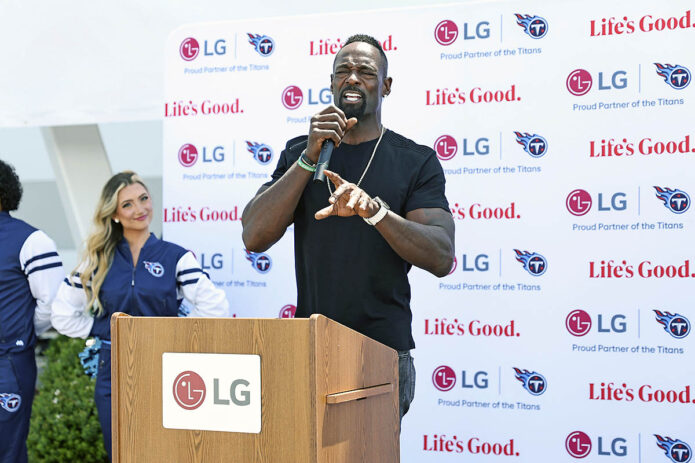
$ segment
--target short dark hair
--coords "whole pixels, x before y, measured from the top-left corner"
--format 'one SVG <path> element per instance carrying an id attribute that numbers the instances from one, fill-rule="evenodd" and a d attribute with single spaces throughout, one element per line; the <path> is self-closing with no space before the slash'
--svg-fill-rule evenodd
<path id="1" fill-rule="evenodd" d="M 343 47 L 352 43 L 357 42 L 361 42 L 369 44 L 377 48 L 381 56 L 383 63 L 384 73 L 384 77 L 388 77 L 388 61 L 386 55 L 380 42 L 373 37 L 365 34 L 356 34 L 349 37 L 343 45 Z M 335 65 L 335 58 L 334 60 L 334 67 Z M 337 53 L 336 56 L 337 59 Z"/>
<path id="2" fill-rule="evenodd" d="M 23 192 L 22 186 L 13 166 L 0 160 L 0 210 L 5 211 L 13 211 L 18 208 Z"/>

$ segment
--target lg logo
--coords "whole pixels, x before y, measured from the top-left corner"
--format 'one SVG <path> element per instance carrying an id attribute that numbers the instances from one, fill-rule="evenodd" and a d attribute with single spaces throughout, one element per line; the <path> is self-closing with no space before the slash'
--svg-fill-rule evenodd
<path id="1" fill-rule="evenodd" d="M 191 61 L 195 59 L 198 55 L 200 48 L 198 41 L 194 38 L 190 37 L 184 40 L 181 44 L 179 49 L 181 58 L 187 61 Z"/>
<path id="2" fill-rule="evenodd" d="M 436 40 L 440 45 L 447 46 L 453 44 L 456 40 L 459 34 L 458 27 L 453 21 L 449 20 L 444 20 L 436 25 L 434 35 Z"/>
<path id="3" fill-rule="evenodd" d="M 444 20 L 435 25 L 434 36 L 436 41 L 441 45 L 448 46 L 454 43 L 457 39 L 459 35 L 459 29 L 456 23 L 451 20 Z M 481 21 L 476 24 L 469 23 L 467 22 L 463 24 L 463 40 L 486 39 L 490 38 L 490 25 L 489 21 Z M 471 33 L 469 33 L 469 25 L 470 27 Z"/>
<path id="4" fill-rule="evenodd" d="M 260 356 L 255 354 L 200 353 L 186 352 L 163 352 L 161 356 L 162 401 L 161 418 L 163 427 L 169 429 L 179 429 L 255 433 L 260 433 L 262 425 L 261 400 L 261 369 Z"/>
<path id="5" fill-rule="evenodd" d="M 452 368 L 445 365 L 443 365 L 436 368 L 433 373 L 432 378 L 433 383 L 436 389 L 443 392 L 451 390 L 456 385 L 457 379 L 456 374 Z M 489 386 L 488 372 L 484 371 L 471 372 L 464 370 L 461 373 L 461 388 L 468 389 L 487 389 Z M 469 384 L 467 381 L 466 377 L 473 378 L 473 382 Z M 474 373 L 471 375 L 468 373 Z"/>
<path id="6" fill-rule="evenodd" d="M 433 147 L 438 158 L 442 161 L 448 161 L 454 158 L 459 151 L 459 145 L 456 139 L 450 135 L 442 135 L 435 140 Z M 486 155 L 490 153 L 490 147 L 489 138 L 483 137 L 475 139 L 463 138 L 461 148 L 461 155 L 465 156 L 482 155 Z"/>
<path id="7" fill-rule="evenodd" d="M 191 61 L 197 58 L 201 48 L 199 43 L 194 37 L 188 37 L 182 41 L 179 50 L 181 58 L 186 61 Z M 223 39 L 218 39 L 210 47 L 208 40 L 203 40 L 203 52 L 204 56 L 209 56 L 222 55 L 226 54 L 226 41 Z"/>
<path id="8" fill-rule="evenodd" d="M 569 434 L 566 439 L 565 446 L 568 453 L 573 457 L 579 459 L 587 457 L 591 452 L 593 446 L 591 438 L 585 433 L 581 431 L 574 431 Z M 621 437 L 617 437 L 612 439 L 599 436 L 597 440 L 597 455 L 602 456 L 608 456 L 625 457 L 628 453 L 627 440 Z"/>
<path id="9" fill-rule="evenodd" d="M 186 167 L 190 167 L 195 164 L 198 158 L 198 152 L 195 146 L 191 144 L 184 144 L 180 149 L 178 153 L 178 159 L 182 166 Z"/>
<path id="10" fill-rule="evenodd" d="M 296 313 L 297 308 L 296 306 L 291 304 L 286 304 L 288 305 L 283 306 L 280 311 L 279 314 L 279 318 L 285 319 L 294 318 Z"/>
<path id="11" fill-rule="evenodd" d="M 583 336 L 590 332 L 592 325 L 592 318 L 585 310 L 578 309 L 570 312 L 566 318 L 565 322 L 568 332 L 574 336 L 579 337 Z M 597 333 L 617 333 L 619 334 L 626 333 L 628 328 L 627 317 L 625 314 L 616 314 L 612 315 L 602 314 L 598 314 L 597 319 Z"/>
<path id="12" fill-rule="evenodd" d="M 571 433 L 567 436 L 565 444 L 567 452 L 574 458 L 583 458 L 589 455 L 593 446 L 590 438 L 586 433 L 580 431 L 576 431 Z"/>
<path id="13" fill-rule="evenodd" d="M 187 142 L 179 148 L 178 155 L 178 159 L 181 165 L 185 167 L 192 167 L 202 156 L 202 162 L 206 163 L 223 162 L 225 158 L 225 150 L 223 146 L 218 146 L 212 147 L 203 146 L 200 153 L 196 146 Z"/>
<path id="14" fill-rule="evenodd" d="M 578 309 L 569 313 L 566 319 L 566 329 L 573 335 L 579 337 L 586 335 L 590 331 L 592 324 L 591 316 L 583 310 Z"/>
<path id="15" fill-rule="evenodd" d="M 575 189 L 569 193 L 566 199 L 566 207 L 571 214 L 577 216 L 582 216 L 588 213 L 591 209 L 593 202 L 591 195 L 588 191 L 581 189 Z M 601 212 L 620 211 L 626 211 L 628 204 L 626 192 L 617 192 L 612 194 L 598 193 L 597 210 Z M 603 197 L 610 197 L 610 201 L 606 199 Z"/>
<path id="16" fill-rule="evenodd" d="M 179 406 L 187 410 L 194 410 L 201 406 L 206 396 L 206 386 L 201 376 L 190 370 L 179 374 L 174 381 L 173 388 L 174 399 Z"/>
<path id="17" fill-rule="evenodd" d="M 204 403 L 206 396 L 206 386 L 204 381 L 201 376 L 192 371 L 188 370 L 179 374 L 174 381 L 173 388 L 173 395 L 176 402 L 180 407 L 186 410 L 194 410 L 200 407 Z M 220 397 L 219 388 L 220 378 L 214 378 L 214 405 L 229 405 L 230 401 L 239 406 L 246 406 L 250 404 L 251 396 L 249 390 L 243 390 L 239 391 L 240 386 L 247 388 L 251 383 L 243 379 L 237 379 L 232 382 L 230 386 L 230 399 L 224 399 Z"/>
<path id="18" fill-rule="evenodd" d="M 573 95 L 578 96 L 584 95 L 591 90 L 593 83 L 593 79 L 590 73 L 583 69 L 576 69 L 569 74 L 566 81 L 567 90 Z M 628 85 L 627 72 L 624 70 L 613 71 L 613 74 L 608 73 L 609 77 L 604 78 L 604 72 L 598 72 L 598 90 L 625 89 Z"/>
<path id="19" fill-rule="evenodd" d="M 566 207 L 571 214 L 577 216 L 583 216 L 590 211 L 592 204 L 592 199 L 590 194 L 586 191 L 582 189 L 576 189 L 569 193 L 566 199 Z"/>
<path id="20" fill-rule="evenodd" d="M 588 71 L 581 69 L 577 69 L 570 73 L 566 81 L 566 87 L 570 93 L 576 96 L 580 96 L 588 93 L 592 86 L 593 82 L 591 75 Z"/>
<path id="21" fill-rule="evenodd" d="M 282 104 L 288 109 L 293 110 L 298 108 L 302 104 L 303 100 L 303 92 L 299 87 L 292 85 L 285 88 L 282 94 Z"/>
<path id="22" fill-rule="evenodd" d="M 447 135 L 442 135 L 435 141 L 434 148 L 436 152 L 439 159 L 444 161 L 451 160 L 456 154 L 458 150 L 458 146 L 456 141 L 453 136 Z"/>
<path id="23" fill-rule="evenodd" d="M 290 110 L 294 110 L 300 107 L 304 101 L 304 93 L 299 86 L 291 85 L 284 89 L 281 96 L 281 100 L 284 107 Z M 307 105 L 331 104 L 332 100 L 332 96 L 330 88 L 325 87 L 320 89 L 314 88 L 309 88 L 307 92 Z"/>
<path id="24" fill-rule="evenodd" d="M 435 387 L 440 391 L 449 391 L 455 386 L 456 382 L 456 377 L 455 373 L 453 369 L 447 366 L 438 366 L 434 371 L 432 376 L 432 380 Z"/>

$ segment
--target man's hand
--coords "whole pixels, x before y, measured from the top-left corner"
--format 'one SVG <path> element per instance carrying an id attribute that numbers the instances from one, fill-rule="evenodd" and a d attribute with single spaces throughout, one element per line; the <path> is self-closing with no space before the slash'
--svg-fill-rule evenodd
<path id="1" fill-rule="evenodd" d="M 454 257 L 454 222 L 450 212 L 439 208 L 421 208 L 409 211 L 404 219 L 395 213 L 389 213 L 374 227 L 398 255 L 407 262 L 424 269 L 439 277 L 447 275 L 451 268 Z M 336 173 L 326 170 L 326 175 L 335 186 L 335 190 L 329 199 L 330 205 L 315 213 L 315 218 L 319 220 L 332 216 L 348 217 L 356 215 L 364 218 L 374 216 L 381 206 L 365 192 L 354 184 L 344 180 Z"/>
<path id="2" fill-rule="evenodd" d="M 320 220 L 335 215 L 342 217 L 349 217 L 355 215 L 362 217 L 371 217 L 376 214 L 381 206 L 366 193 L 356 185 L 348 182 L 343 179 L 337 174 L 328 170 L 324 170 L 325 174 L 334 185 L 335 189 L 334 193 L 330 196 L 329 201 L 330 205 L 322 209 L 315 213 L 315 219 Z"/>
<path id="3" fill-rule="evenodd" d="M 307 145 L 307 157 L 315 163 L 317 163 L 322 145 L 325 140 L 331 139 L 337 147 L 347 132 L 358 122 L 356 118 L 347 119 L 343 111 L 332 104 L 312 117 L 311 122 Z"/>

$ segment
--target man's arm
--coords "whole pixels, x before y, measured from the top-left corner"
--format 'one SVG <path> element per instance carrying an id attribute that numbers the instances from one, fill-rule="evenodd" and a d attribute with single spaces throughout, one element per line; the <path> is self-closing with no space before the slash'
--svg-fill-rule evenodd
<path id="1" fill-rule="evenodd" d="M 405 219 L 390 211 L 375 227 L 398 255 L 409 263 L 424 269 L 439 277 L 447 276 L 452 267 L 454 255 L 454 223 L 452 215 L 447 211 L 437 208 L 422 208 L 407 212 Z M 338 174 L 327 170 L 326 175 L 336 185 L 336 190 L 329 199 L 330 205 L 314 214 L 316 219 L 320 220 L 333 215 L 344 217 L 355 215 L 365 218 L 374 216 L 382 206 L 354 184 L 345 181 Z"/>
<path id="2" fill-rule="evenodd" d="M 446 276 L 450 272 L 454 257 L 454 222 L 451 214 L 443 209 L 433 208 L 424 208 L 407 212 L 405 219 L 390 211 L 375 227 L 398 255 L 409 263 L 428 271 L 438 277 Z"/>
<path id="3" fill-rule="evenodd" d="M 300 167 L 295 162 L 276 183 L 270 186 L 261 187 L 254 198 L 247 204 L 242 215 L 242 238 L 246 248 L 253 252 L 262 252 L 268 249 L 284 235 L 286 229 L 292 222 L 294 213 L 302 193 L 312 173 Z"/>
<path id="4" fill-rule="evenodd" d="M 261 187 L 254 198 L 246 205 L 242 215 L 242 238 L 246 248 L 253 252 L 262 252 L 268 249 L 283 236 L 288 226 L 292 223 L 295 210 L 306 184 L 314 174 L 293 163 L 287 170 L 280 179 L 270 186 Z M 356 118 L 347 119 L 342 111 L 332 105 L 312 117 L 307 146 L 306 156 L 315 164 L 318 160 L 319 154 L 324 140 L 332 139 L 337 147 L 346 132 L 352 128 L 357 122 Z"/>

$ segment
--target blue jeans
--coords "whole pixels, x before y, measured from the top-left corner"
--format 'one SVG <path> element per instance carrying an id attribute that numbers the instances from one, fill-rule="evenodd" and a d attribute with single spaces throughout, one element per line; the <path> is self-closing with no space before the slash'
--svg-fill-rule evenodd
<path id="1" fill-rule="evenodd" d="M 415 387 L 416 373 L 413 360 L 409 350 L 405 351 L 398 351 L 399 388 L 399 403 L 400 419 L 402 419 L 409 409 L 414 397 Z"/>

